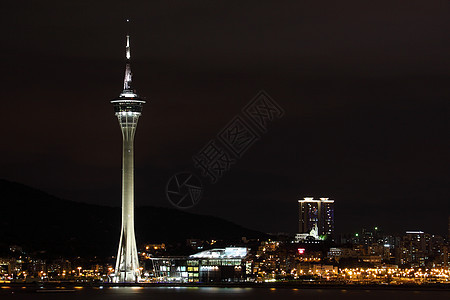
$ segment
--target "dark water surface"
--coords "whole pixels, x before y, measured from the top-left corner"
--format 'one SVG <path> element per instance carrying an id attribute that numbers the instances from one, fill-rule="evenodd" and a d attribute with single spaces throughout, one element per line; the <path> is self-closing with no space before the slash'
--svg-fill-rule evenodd
<path id="1" fill-rule="evenodd" d="M 82 300 L 105 299 L 155 299 L 172 300 L 181 299 L 185 300 L 194 299 L 225 299 L 229 298 L 238 299 L 298 299 L 307 300 L 312 299 L 316 300 L 321 299 L 361 299 L 366 300 L 377 299 L 384 300 L 388 299 L 433 300 L 443 299 L 450 300 L 450 289 L 445 290 L 397 289 L 393 290 L 389 289 L 317 289 L 308 288 L 304 289 L 282 288 L 234 288 L 212 287 L 119 287 L 97 288 L 85 288 L 68 289 L 40 290 L 19 289 L 13 288 L 0 290 L 0 300 L 15 299 L 25 300 L 30 299 L 65 299 L 69 300 L 73 299 Z"/>

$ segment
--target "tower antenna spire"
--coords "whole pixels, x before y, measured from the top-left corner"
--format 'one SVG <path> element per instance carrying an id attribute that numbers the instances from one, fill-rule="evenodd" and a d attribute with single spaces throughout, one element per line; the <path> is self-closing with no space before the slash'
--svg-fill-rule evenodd
<path id="1" fill-rule="evenodd" d="M 132 93 L 132 75 L 130 59 L 131 59 L 130 41 L 129 26 L 130 20 L 126 18 L 126 26 L 127 30 L 126 39 L 126 54 L 125 52 L 126 58 L 126 67 L 124 79 L 124 87 L 123 89 L 125 94 L 126 91 L 130 92 L 131 91 Z"/>
<path id="2" fill-rule="evenodd" d="M 129 43 L 130 37 L 130 31 L 129 27 L 130 21 L 129 19 L 126 19 L 126 52 L 126 57 L 127 61 L 129 61 L 131 57 L 130 46 L 130 41 Z"/>

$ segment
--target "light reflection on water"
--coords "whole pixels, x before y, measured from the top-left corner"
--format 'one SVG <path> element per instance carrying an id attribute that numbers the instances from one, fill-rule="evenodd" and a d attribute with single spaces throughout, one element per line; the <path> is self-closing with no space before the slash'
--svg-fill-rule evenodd
<path id="1" fill-rule="evenodd" d="M 23 300 L 40 299 L 50 300 L 57 299 L 71 300 L 74 299 L 91 300 L 108 298 L 109 299 L 158 299 L 169 300 L 212 299 L 228 299 L 226 298 L 271 300 L 274 299 L 288 299 L 317 300 L 317 298 L 338 300 L 349 299 L 362 299 L 366 300 L 395 299 L 422 300 L 431 299 L 436 300 L 443 299 L 450 300 L 450 289 L 430 291 L 426 290 L 415 290 L 401 289 L 397 290 L 381 289 L 332 289 L 292 288 L 243 288 L 231 287 L 227 288 L 221 287 L 105 287 L 74 289 L 70 290 L 55 289 L 51 290 L 41 289 L 37 292 L 29 289 L 16 288 L 0 290 L 0 300 L 17 299 Z"/>

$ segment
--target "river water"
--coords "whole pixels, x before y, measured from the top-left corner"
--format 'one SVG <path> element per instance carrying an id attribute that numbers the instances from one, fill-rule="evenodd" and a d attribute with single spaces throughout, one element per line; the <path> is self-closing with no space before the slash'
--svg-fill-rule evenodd
<path id="1" fill-rule="evenodd" d="M 81 300 L 110 299 L 160 299 L 164 300 L 215 299 L 288 299 L 316 300 L 325 299 L 331 299 L 335 300 L 346 299 L 358 299 L 369 300 L 374 299 L 385 300 L 390 299 L 429 300 L 450 299 L 450 289 L 435 290 L 413 289 L 339 289 L 329 288 L 325 289 L 301 288 L 234 288 L 212 287 L 119 287 L 97 288 L 78 287 L 74 289 L 33 290 L 21 288 L 0 289 L 0 300 L 15 299 L 25 300 L 32 299 L 43 299 L 47 300 L 58 299 L 70 300 L 73 299 Z"/>

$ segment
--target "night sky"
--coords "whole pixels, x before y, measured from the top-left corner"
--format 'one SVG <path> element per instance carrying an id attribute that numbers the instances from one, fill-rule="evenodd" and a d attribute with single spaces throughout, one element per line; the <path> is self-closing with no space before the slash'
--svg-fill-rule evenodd
<path id="1" fill-rule="evenodd" d="M 173 173 L 185 170 L 195 172 L 204 182 L 205 192 L 198 205 L 187 211 L 221 217 L 253 229 L 269 232 L 297 232 L 297 199 L 308 196 L 333 198 L 336 202 L 336 227 L 338 232 L 354 232 L 362 227 L 378 226 L 386 231 L 401 233 L 405 230 L 423 230 L 431 233 L 446 234 L 450 199 L 449 185 L 450 3 L 446 1 L 119 1 L 14 1 L 2 1 L 2 120 L 0 156 L 0 177 L 32 186 L 65 199 L 119 207 L 121 196 L 121 132 L 110 101 L 121 92 L 124 69 L 125 18 L 131 18 L 133 84 L 139 94 L 148 98 L 137 130 L 135 149 L 135 196 L 137 205 L 172 207 L 165 197 L 165 185 Z M 270 123 L 267 131 L 216 184 L 210 184 L 193 165 L 192 157 L 242 110 L 259 90 L 265 90 L 285 111 L 285 116 Z"/>

